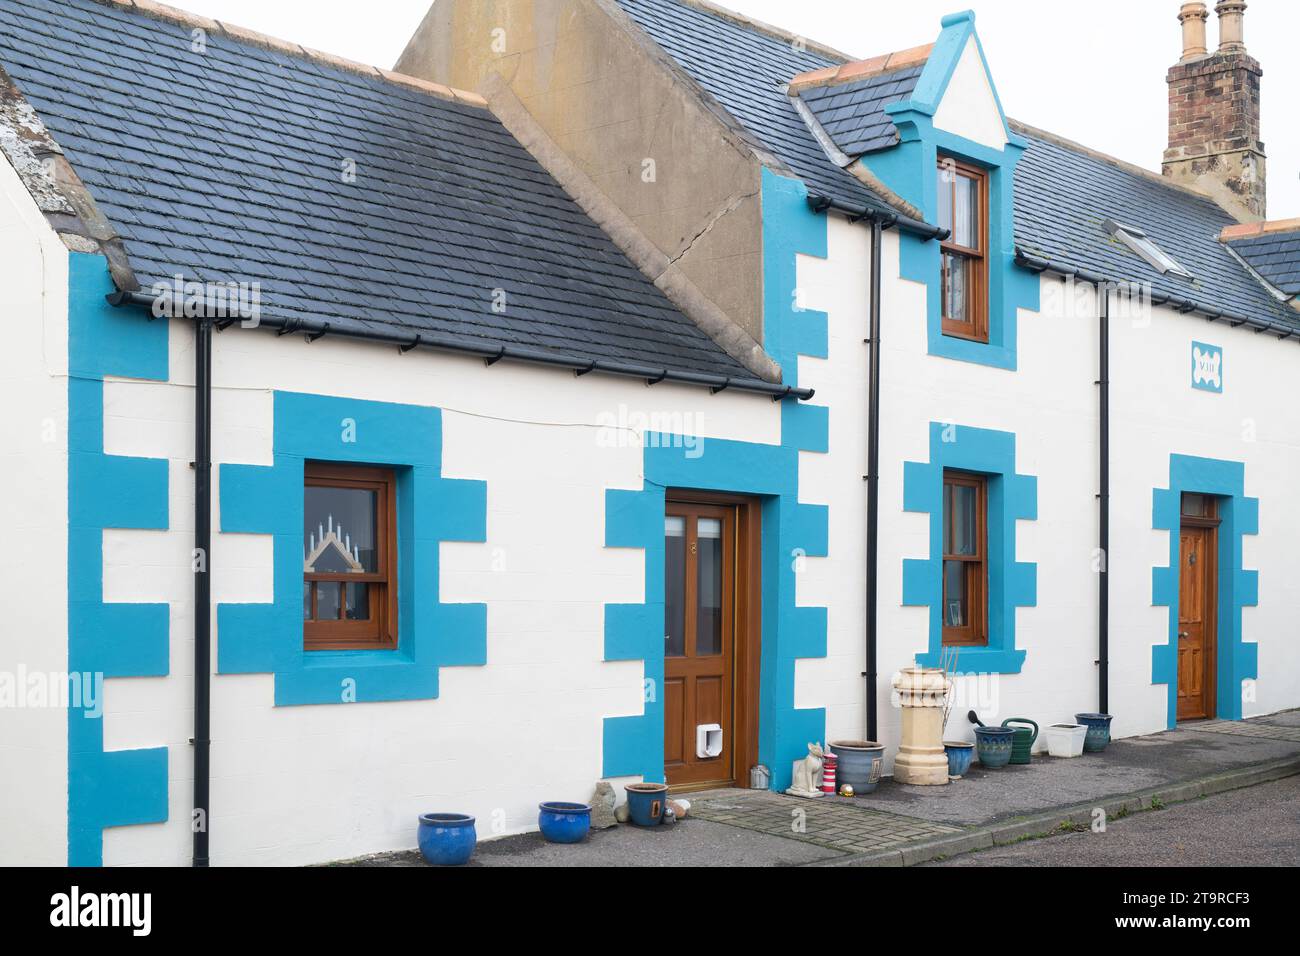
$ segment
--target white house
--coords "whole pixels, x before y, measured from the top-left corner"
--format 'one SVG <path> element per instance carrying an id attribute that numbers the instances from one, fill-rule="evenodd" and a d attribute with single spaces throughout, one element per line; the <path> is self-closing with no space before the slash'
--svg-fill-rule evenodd
<path id="1" fill-rule="evenodd" d="M 596 781 L 664 780 L 680 789 L 746 784 L 759 763 L 782 789 L 809 741 L 878 738 L 892 759 L 900 731 L 889 683 L 899 668 L 956 653 L 961 701 L 947 734 L 969 735 L 964 712 L 1056 722 L 1102 709 L 1118 735 L 1149 734 L 1200 717 L 1235 719 L 1300 706 L 1299 586 L 1294 581 L 1300 429 L 1288 391 L 1300 358 L 1300 221 L 1267 222 L 1257 63 L 1245 51 L 1241 2 L 1219 2 L 1220 48 L 1208 52 L 1204 4 L 1182 5 L 1185 56 L 1171 71 L 1171 132 L 1162 176 L 1006 118 L 970 12 L 946 16 L 931 45 L 860 61 L 697 0 L 438 0 L 392 73 L 140 0 L 0 0 L 0 257 L 9 319 L 1 369 L 1 574 L 13 599 L 0 650 L 0 862 L 38 864 L 300 864 L 411 846 L 419 812 L 472 812 L 484 837 L 533 829 L 539 799 L 586 799 Z M 697 728 L 722 727 L 721 754 L 698 756 Z"/>

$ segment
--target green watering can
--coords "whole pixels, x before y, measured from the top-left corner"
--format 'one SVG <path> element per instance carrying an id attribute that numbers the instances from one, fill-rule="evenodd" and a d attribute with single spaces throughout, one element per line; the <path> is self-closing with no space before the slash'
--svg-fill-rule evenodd
<path id="1" fill-rule="evenodd" d="M 1031 760 L 1031 752 L 1039 732 L 1039 727 L 1033 720 L 1026 718 L 1009 718 L 1003 722 L 1002 727 L 1014 730 L 1012 749 L 1011 764 L 1029 764 Z M 1012 727 L 1013 724 L 1028 725 Z"/>

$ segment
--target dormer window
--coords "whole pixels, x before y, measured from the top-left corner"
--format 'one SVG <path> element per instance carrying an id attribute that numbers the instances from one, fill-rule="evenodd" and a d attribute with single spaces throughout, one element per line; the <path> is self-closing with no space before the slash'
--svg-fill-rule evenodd
<path id="1" fill-rule="evenodd" d="M 980 342 L 989 341 L 988 304 L 988 177 L 985 171 L 942 155 L 938 164 L 938 226 L 949 231 L 949 237 L 941 245 L 942 275 L 941 287 L 942 329 L 944 334 Z"/>
<path id="2" fill-rule="evenodd" d="M 1171 274 L 1188 279 L 1193 279 L 1192 274 L 1162 249 L 1140 229 L 1107 219 L 1103 224 L 1108 233 L 1127 247 L 1163 275 Z"/>

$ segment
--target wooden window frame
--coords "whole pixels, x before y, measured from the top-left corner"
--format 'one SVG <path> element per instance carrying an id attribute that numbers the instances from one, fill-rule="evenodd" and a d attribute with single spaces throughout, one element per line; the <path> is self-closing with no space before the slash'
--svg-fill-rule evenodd
<path id="1" fill-rule="evenodd" d="M 986 170 L 957 160 L 952 157 L 940 155 L 935 177 L 951 168 L 955 174 L 954 182 L 949 186 L 953 191 L 950 207 L 955 215 L 956 205 L 955 200 L 956 178 L 962 177 L 977 181 L 978 247 L 967 247 L 954 242 L 951 237 L 941 242 L 939 298 L 942 313 L 947 277 L 945 254 L 957 255 L 968 263 L 968 291 L 967 296 L 970 321 L 964 322 L 941 315 L 943 334 L 984 343 L 989 341 L 988 249 L 989 241 L 989 176 Z M 942 189 L 944 184 L 939 179 L 938 186 Z"/>
<path id="2" fill-rule="evenodd" d="M 376 491 L 376 572 L 364 574 L 303 573 L 304 583 L 321 582 L 365 583 L 369 586 L 370 620 L 364 621 L 303 621 L 304 649 L 309 651 L 368 650 L 390 650 L 398 647 L 396 477 L 391 469 L 315 462 L 307 462 L 304 471 L 304 496 L 306 487 L 349 488 Z M 316 591 L 312 588 L 313 618 L 315 614 Z M 341 599 L 346 613 L 346 586 Z"/>
<path id="3" fill-rule="evenodd" d="M 976 489 L 976 530 L 975 555 L 957 555 L 948 553 L 949 541 L 941 541 L 941 560 L 940 611 L 942 626 L 942 644 L 946 646 L 969 647 L 985 647 L 989 645 L 988 614 L 989 589 L 988 578 L 988 480 L 986 476 L 953 470 L 945 470 L 943 474 L 943 492 L 940 518 L 942 538 L 949 523 L 947 519 L 950 486 L 970 487 Z M 966 626 L 956 627 L 947 624 L 946 565 L 950 560 L 965 564 L 968 601 L 968 619 Z"/>

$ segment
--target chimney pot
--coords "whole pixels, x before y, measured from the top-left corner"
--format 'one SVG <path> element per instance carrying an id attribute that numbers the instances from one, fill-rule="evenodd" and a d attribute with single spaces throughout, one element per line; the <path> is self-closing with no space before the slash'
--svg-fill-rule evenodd
<path id="1" fill-rule="evenodd" d="M 1220 0 L 1215 8 L 1219 18 L 1219 53 L 1245 52 L 1246 48 L 1244 41 L 1244 15 L 1247 5 L 1243 0 Z"/>
<path id="2" fill-rule="evenodd" d="M 1200 2 L 1183 3 L 1178 17 L 1182 27 L 1183 39 L 1182 63 L 1208 55 L 1206 22 L 1209 14 L 1205 3 Z"/>

